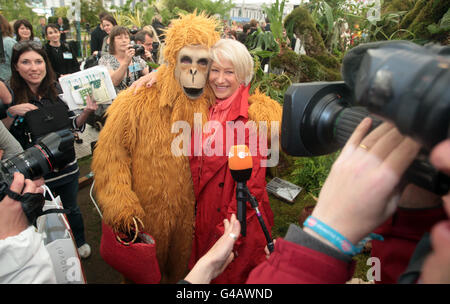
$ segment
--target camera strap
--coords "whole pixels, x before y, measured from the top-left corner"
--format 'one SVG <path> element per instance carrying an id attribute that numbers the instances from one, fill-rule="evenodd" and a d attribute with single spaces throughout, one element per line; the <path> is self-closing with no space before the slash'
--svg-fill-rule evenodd
<path id="1" fill-rule="evenodd" d="M 66 213 L 67 215 L 71 211 L 67 209 L 50 209 L 43 211 L 43 208 L 45 203 L 45 199 L 43 194 L 39 193 L 26 193 L 22 195 L 12 191 L 8 188 L 3 192 L 12 199 L 21 203 L 23 211 L 28 219 L 29 223 L 34 225 L 36 223 L 36 219 L 40 216 L 51 213 Z"/>

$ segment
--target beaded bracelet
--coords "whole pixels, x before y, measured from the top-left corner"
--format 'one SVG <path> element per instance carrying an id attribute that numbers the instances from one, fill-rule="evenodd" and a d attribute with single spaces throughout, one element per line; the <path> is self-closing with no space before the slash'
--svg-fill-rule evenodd
<path id="1" fill-rule="evenodd" d="M 342 252 L 348 255 L 353 256 L 360 253 L 368 241 L 373 239 L 383 241 L 383 236 L 373 233 L 371 233 L 357 244 L 356 246 L 354 245 L 346 238 L 341 234 L 332 228 L 316 218 L 310 215 L 305 221 L 303 225 L 309 228 L 318 234 L 323 237 L 334 245 Z"/>

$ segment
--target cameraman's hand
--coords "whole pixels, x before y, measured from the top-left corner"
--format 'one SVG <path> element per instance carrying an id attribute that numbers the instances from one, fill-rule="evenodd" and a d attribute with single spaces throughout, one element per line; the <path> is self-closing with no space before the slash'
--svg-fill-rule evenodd
<path id="1" fill-rule="evenodd" d="M 14 200 L 6 195 L 0 203 L 0 239 L 4 239 L 8 237 L 17 235 L 28 227 L 29 224 L 20 202 Z M 43 189 L 35 184 L 35 182 L 25 178 L 21 173 L 15 172 L 13 181 L 10 187 L 12 191 L 20 194 L 29 193 L 43 193 Z"/>
<path id="2" fill-rule="evenodd" d="M 312 215 L 339 232 L 355 245 L 392 215 L 396 209 L 399 196 L 399 192 L 396 188 L 400 181 L 402 175 L 414 159 L 420 148 L 419 144 L 409 138 L 402 136 L 392 124 L 384 123 L 365 137 L 371 125 L 371 119 L 366 117 L 355 130 L 332 167 L 331 171 L 320 193 L 318 203 L 314 210 Z M 316 236 L 310 229 L 305 227 L 305 231 Z"/>
<path id="3" fill-rule="evenodd" d="M 145 56 L 147 60 L 149 60 L 153 61 L 153 57 L 151 52 L 147 50 L 145 50 Z"/>

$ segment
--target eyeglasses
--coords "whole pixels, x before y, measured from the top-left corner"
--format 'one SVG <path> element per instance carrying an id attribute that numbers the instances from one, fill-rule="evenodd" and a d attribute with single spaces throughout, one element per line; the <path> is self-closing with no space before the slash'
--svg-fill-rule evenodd
<path id="1" fill-rule="evenodd" d="M 24 48 L 41 49 L 42 49 L 42 47 L 41 43 L 34 41 L 20 41 L 22 42 L 18 42 L 13 46 L 13 50 L 18 51 L 20 51 L 24 49 Z"/>

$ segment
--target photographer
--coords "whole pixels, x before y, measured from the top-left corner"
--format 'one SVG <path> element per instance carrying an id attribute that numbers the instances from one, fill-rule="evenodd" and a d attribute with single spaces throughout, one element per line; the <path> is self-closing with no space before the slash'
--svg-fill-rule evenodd
<path id="1" fill-rule="evenodd" d="M 9 107 L 7 113 L 8 117 L 3 121 L 25 150 L 36 142 L 35 135 L 41 133 L 42 120 L 30 119 L 40 113 L 57 119 L 51 119 L 56 125 L 47 125 L 43 135 L 62 129 L 68 129 L 83 132 L 87 117 L 99 107 L 91 98 L 87 98 L 87 106 L 80 115 L 76 116 L 68 108 L 66 104 L 58 95 L 61 91 L 57 83 L 47 55 L 42 46 L 30 41 L 17 43 L 14 47 L 11 64 L 12 75 L 10 85 L 14 95 L 13 105 Z M 90 255 L 90 248 L 85 239 L 82 215 L 77 203 L 78 182 L 79 170 L 73 146 L 71 150 L 67 153 L 68 163 L 66 167 L 56 172 L 52 172 L 44 176 L 46 184 L 56 195 L 60 195 L 64 208 L 69 209 L 68 220 L 74 234 L 80 256 L 84 259 Z M 54 129 L 49 131 L 50 127 Z"/>
<path id="2" fill-rule="evenodd" d="M 365 137 L 371 125 L 371 119 L 367 118 L 357 127 L 334 164 L 320 194 L 319 199 L 307 226 L 303 230 L 292 224 L 284 240 L 279 238 L 274 252 L 268 260 L 253 270 L 248 279 L 248 283 L 344 283 L 352 277 L 355 263 L 351 262 L 352 253 L 349 247 L 344 246 L 339 242 L 334 242 L 333 238 L 320 235 L 314 227 L 320 227 L 316 223 L 323 222 L 322 227 L 338 238 L 344 238 L 352 244 L 356 244 L 384 222 L 395 212 L 400 195 L 398 187 L 402 175 L 414 159 L 420 148 L 419 144 L 407 137 L 402 136 L 391 124 L 384 123 Z M 450 237 L 449 221 L 434 226 L 432 234 L 434 253 L 429 256 L 423 268 L 422 282 L 427 283 L 449 283 L 450 269 L 436 265 L 449 265 L 450 261 Z M 431 162 L 444 172 L 450 173 L 450 140 L 446 140 L 432 150 Z M 450 213 L 450 198 L 448 194 L 444 198 L 448 215 Z"/>
<path id="3" fill-rule="evenodd" d="M 30 225 L 27 218 L 24 213 L 20 202 L 14 200 L 6 195 L 0 202 L 0 284 L 13 283 L 18 284 L 41 283 L 56 283 L 56 279 L 51 260 L 42 240 L 42 235 L 36 232 L 34 226 Z M 10 187 L 11 191 L 22 194 L 29 193 L 43 193 L 43 189 L 39 186 L 39 182 L 34 182 L 28 179 L 24 179 L 24 175 L 16 172 L 12 183 Z"/>
<path id="4" fill-rule="evenodd" d="M 153 46 L 153 33 L 143 30 L 142 30 L 137 33 L 136 34 L 134 39 L 137 45 L 140 45 L 144 47 L 145 52 L 144 56 L 142 56 L 145 61 L 154 63 L 154 59 L 152 54 Z"/>
<path id="5" fill-rule="evenodd" d="M 109 54 L 103 55 L 99 61 L 99 65 L 105 65 L 109 71 L 113 83 L 117 93 L 125 89 L 142 76 L 149 73 L 149 69 L 145 61 L 141 57 L 135 56 L 135 49 L 130 44 L 130 33 L 128 29 L 120 26 L 114 27 L 109 36 L 110 41 Z"/>

